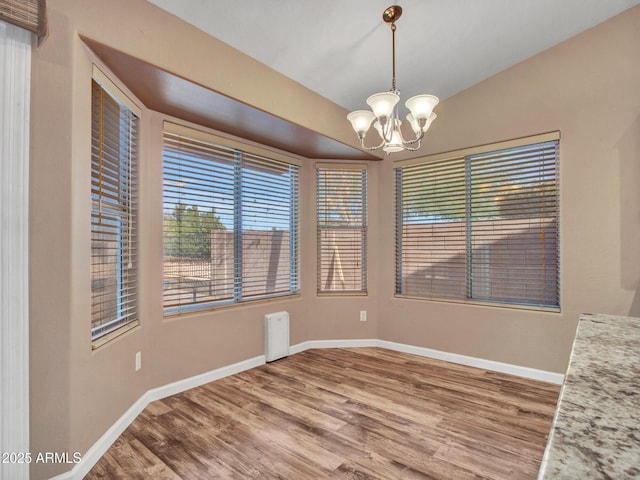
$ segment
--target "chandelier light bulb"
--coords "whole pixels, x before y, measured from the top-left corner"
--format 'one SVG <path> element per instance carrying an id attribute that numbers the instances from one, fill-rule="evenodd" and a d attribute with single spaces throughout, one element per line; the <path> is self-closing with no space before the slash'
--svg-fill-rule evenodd
<path id="1" fill-rule="evenodd" d="M 423 133 L 428 130 L 431 124 L 438 116 L 433 111 L 426 120 L 424 125 L 421 129 L 419 123 L 410 112 L 406 117 L 407 121 L 408 121 L 416 135 L 419 135 L 422 130 Z"/>
<path id="2" fill-rule="evenodd" d="M 365 110 L 358 110 L 348 114 L 347 118 L 351 123 L 355 132 L 359 135 L 357 136 L 364 138 L 372 123 L 376 116 L 371 111 Z"/>
<path id="3" fill-rule="evenodd" d="M 433 121 L 437 118 L 437 114 L 434 112 L 432 112 L 427 119 L 425 125 L 422 130 L 425 132 L 428 130 Z"/>
<path id="4" fill-rule="evenodd" d="M 375 116 L 380 120 L 390 117 L 393 113 L 395 107 L 400 100 L 399 95 L 393 92 L 382 92 L 371 95 L 366 102 L 372 109 Z"/>
<path id="5" fill-rule="evenodd" d="M 416 120 L 424 119 L 426 120 L 432 112 L 435 106 L 439 103 L 439 99 L 435 95 L 421 94 L 410 98 L 405 102 L 405 106 L 409 109 L 411 113 Z"/>

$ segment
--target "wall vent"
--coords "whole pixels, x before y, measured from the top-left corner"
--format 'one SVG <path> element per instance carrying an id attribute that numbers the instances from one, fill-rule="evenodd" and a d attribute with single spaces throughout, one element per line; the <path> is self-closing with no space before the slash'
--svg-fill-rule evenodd
<path id="1" fill-rule="evenodd" d="M 264 315 L 265 333 L 265 354 L 266 362 L 270 362 L 289 356 L 289 313 L 285 311 L 268 314 Z"/>

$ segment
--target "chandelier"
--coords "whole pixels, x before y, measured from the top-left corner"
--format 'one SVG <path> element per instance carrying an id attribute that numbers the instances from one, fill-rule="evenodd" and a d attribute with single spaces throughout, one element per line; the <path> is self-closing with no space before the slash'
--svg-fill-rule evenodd
<path id="1" fill-rule="evenodd" d="M 376 150 L 381 148 L 388 154 L 404 150 L 415 151 L 419 149 L 424 135 L 436 117 L 433 108 L 438 104 L 439 100 L 436 96 L 425 94 L 413 96 L 406 101 L 405 105 L 410 112 L 406 117 L 415 135 L 414 139 L 405 140 L 400 129 L 402 122 L 399 118 L 397 105 L 400 99 L 400 93 L 396 87 L 395 62 L 395 21 L 399 19 L 402 13 L 402 7 L 395 5 L 386 9 L 382 15 L 383 21 L 390 25 L 392 34 L 392 86 L 390 91 L 373 94 L 366 101 L 373 111 L 359 110 L 349 113 L 347 117 L 351 123 L 360 141 L 361 147 L 366 150 Z M 368 147 L 364 145 L 364 139 L 372 123 L 382 140 L 379 145 Z"/>

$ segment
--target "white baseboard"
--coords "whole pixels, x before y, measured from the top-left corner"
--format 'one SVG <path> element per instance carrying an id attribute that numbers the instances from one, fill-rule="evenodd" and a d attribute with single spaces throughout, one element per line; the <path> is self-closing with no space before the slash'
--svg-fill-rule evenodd
<path id="1" fill-rule="evenodd" d="M 103 435 L 82 457 L 81 461 L 70 471 L 53 477 L 49 480 L 67 480 L 82 479 L 106 452 L 109 448 L 125 430 L 146 407 L 150 403 L 148 391 L 133 404 Z"/>
<path id="2" fill-rule="evenodd" d="M 357 339 L 353 340 L 317 340 L 304 342 L 290 347 L 291 354 L 314 348 L 338 348 L 361 347 L 378 347 L 411 354 L 489 370 L 551 383 L 561 385 L 565 379 L 563 374 L 551 372 L 510 364 L 431 349 L 377 339 Z"/>
<path id="3" fill-rule="evenodd" d="M 261 355 L 253 358 L 207 372 L 162 386 L 148 391 L 135 402 L 82 457 L 81 461 L 70 471 L 51 478 L 50 480 L 81 480 L 93 467 L 123 432 L 144 409 L 149 403 L 205 384 L 261 365 L 265 363 L 265 356 Z"/>
<path id="4" fill-rule="evenodd" d="M 256 357 L 165 385 L 148 391 L 133 404 L 83 456 L 81 461 L 72 470 L 51 478 L 50 480 L 81 480 L 93 467 L 128 426 L 146 407 L 149 403 L 258 366 L 265 364 L 265 355 Z M 560 374 L 452 353 L 376 339 L 347 339 L 345 340 L 315 340 L 303 342 L 290 347 L 289 351 L 291 355 L 310 349 L 368 347 L 379 347 L 411 354 L 523 377 L 562 385 L 565 376 Z"/>
<path id="5" fill-rule="evenodd" d="M 378 346 L 379 340 L 375 339 L 348 339 L 344 340 L 315 340 L 303 342 L 290 347 L 290 354 L 300 353 L 305 350 L 311 349 L 334 348 L 368 347 L 373 347 Z"/>
<path id="6" fill-rule="evenodd" d="M 149 402 L 168 397 L 222 378 L 242 372 L 256 367 L 265 364 L 265 356 L 261 355 L 256 357 L 223 367 L 214 370 L 153 389 L 146 393 L 151 396 Z"/>
<path id="7" fill-rule="evenodd" d="M 378 340 L 377 347 L 386 348 L 397 351 L 416 355 L 450 362 L 484 369 L 551 383 L 561 385 L 565 379 L 563 374 L 557 373 L 504 363 L 473 357 L 431 349 L 381 340 Z"/>

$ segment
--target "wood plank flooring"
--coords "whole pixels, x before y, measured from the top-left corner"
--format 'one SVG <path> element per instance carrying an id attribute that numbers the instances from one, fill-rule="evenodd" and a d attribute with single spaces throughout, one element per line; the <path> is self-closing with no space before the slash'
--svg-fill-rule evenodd
<path id="1" fill-rule="evenodd" d="M 310 350 L 149 404 L 87 475 L 85 479 L 157 479 L 180 480 L 203 479 L 355 479 L 360 480 L 415 479 L 536 479 L 560 388 L 550 384 L 377 348 Z"/>

